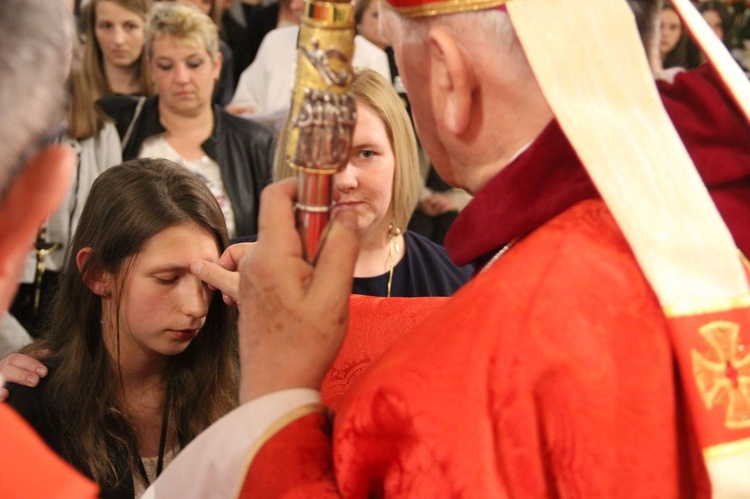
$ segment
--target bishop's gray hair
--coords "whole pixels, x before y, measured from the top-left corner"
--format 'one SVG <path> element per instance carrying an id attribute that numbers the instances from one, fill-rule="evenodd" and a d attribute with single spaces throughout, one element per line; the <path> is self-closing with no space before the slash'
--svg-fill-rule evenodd
<path id="1" fill-rule="evenodd" d="M 37 143 L 56 125 L 62 123 L 65 99 L 65 80 L 69 69 L 74 31 L 71 14 L 62 0 L 1 0 L 0 5 L 0 108 L 2 112 L 0 119 L 0 202 L 4 197 L 5 191 Z"/>

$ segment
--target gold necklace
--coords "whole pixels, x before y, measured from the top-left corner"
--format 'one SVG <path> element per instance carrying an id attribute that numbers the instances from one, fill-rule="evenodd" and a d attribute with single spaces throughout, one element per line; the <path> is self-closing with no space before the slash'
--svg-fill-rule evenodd
<path id="1" fill-rule="evenodd" d="M 391 297 L 391 291 L 394 269 L 394 255 L 398 255 L 400 252 L 400 246 L 397 241 L 398 236 L 401 234 L 400 228 L 395 227 L 392 221 L 389 226 L 389 251 L 388 255 L 389 275 L 387 285 L 387 297 Z"/>
<path id="2" fill-rule="evenodd" d="M 513 246 L 520 240 L 520 237 L 516 237 L 507 243 L 486 263 L 482 268 L 479 273 L 480 274 L 484 273 L 489 270 L 490 267 L 503 255 Z"/>

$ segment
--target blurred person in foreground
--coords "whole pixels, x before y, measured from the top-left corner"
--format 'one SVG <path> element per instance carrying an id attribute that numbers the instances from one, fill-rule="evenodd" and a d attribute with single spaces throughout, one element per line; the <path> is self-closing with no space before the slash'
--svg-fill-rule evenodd
<path id="1" fill-rule="evenodd" d="M 72 18 L 63 2 L 44 0 L 7 0 L 0 3 L 0 102 L 5 110 L 0 125 L 0 221 L 0 310 L 5 312 L 13 298 L 26 257 L 40 226 L 67 194 L 76 154 L 69 148 L 48 145 L 47 137 L 59 135 L 59 125 L 64 115 L 64 92 L 74 34 Z M 97 487 L 75 471 L 52 452 L 19 416 L 5 404 L 0 404 L 0 422 L 3 444 L 0 448 L 0 489 L 6 497 L 92 498 L 97 496 Z"/>

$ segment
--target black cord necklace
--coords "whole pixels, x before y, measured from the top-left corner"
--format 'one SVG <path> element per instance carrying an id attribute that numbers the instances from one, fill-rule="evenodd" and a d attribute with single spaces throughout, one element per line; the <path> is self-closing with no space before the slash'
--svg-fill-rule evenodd
<path id="1" fill-rule="evenodd" d="M 155 478 L 158 478 L 162 471 L 169 423 L 171 400 L 171 392 L 168 388 L 166 393 L 163 416 L 160 437 L 156 473 Z M 141 456 L 139 454 L 138 461 L 139 471 L 147 487 L 150 486 L 151 482 L 145 469 Z"/>

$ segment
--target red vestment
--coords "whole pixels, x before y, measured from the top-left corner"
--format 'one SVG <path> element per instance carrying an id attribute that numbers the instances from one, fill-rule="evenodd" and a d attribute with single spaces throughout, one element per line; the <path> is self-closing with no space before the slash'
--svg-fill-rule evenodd
<path id="1" fill-rule="evenodd" d="M 254 497 L 342 495 L 346 497 L 380 496 L 425 497 L 707 497 L 710 490 L 699 447 L 692 441 L 664 313 L 612 217 L 601 201 L 556 122 L 552 122 L 526 152 L 489 182 L 458 218 L 446 243 L 456 264 L 488 260 L 503 244 L 523 235 L 523 239 L 412 332 L 402 335 L 341 398 L 332 431 L 324 414 L 309 414 L 282 428 L 256 453 L 241 494 Z M 750 193 L 750 133 L 708 67 L 660 88 L 668 111 L 716 200 L 718 191 L 726 193 L 722 214 L 739 243 L 738 223 L 749 211 Z M 725 149 L 724 164 L 715 163 L 708 151 Z M 709 99 L 692 112 L 689 106 L 696 99 Z"/>
<path id="2" fill-rule="evenodd" d="M 0 442 L 0 496 L 10 498 L 45 498 L 78 499 L 93 498 L 98 496 L 98 486 L 80 474 L 71 466 L 48 448 L 34 431 L 15 411 L 5 404 L 0 403 L 0 426 L 3 430 L 2 444 Z"/>
<path id="3" fill-rule="evenodd" d="M 247 497 L 275 497 L 297 491 L 302 498 L 338 491 L 345 497 L 365 497 L 372 493 L 395 497 L 651 497 L 708 496 L 707 481 L 698 448 L 679 436 L 687 434 L 664 314 L 612 218 L 600 201 L 584 201 L 528 236 L 484 273 L 476 277 L 415 331 L 400 338 L 341 400 L 335 416 L 332 456 L 326 442 L 324 414 L 311 414 L 282 429 L 256 455 L 245 482 Z"/>

